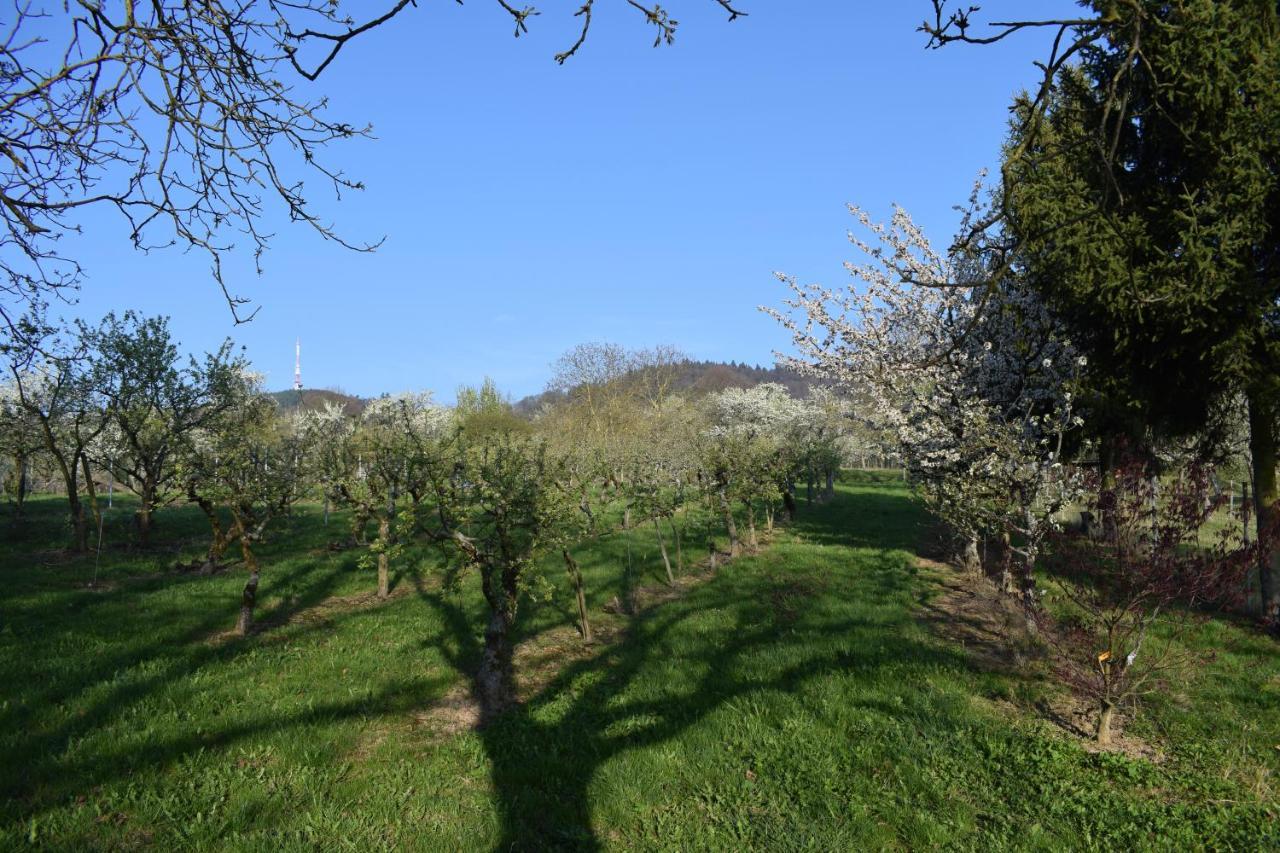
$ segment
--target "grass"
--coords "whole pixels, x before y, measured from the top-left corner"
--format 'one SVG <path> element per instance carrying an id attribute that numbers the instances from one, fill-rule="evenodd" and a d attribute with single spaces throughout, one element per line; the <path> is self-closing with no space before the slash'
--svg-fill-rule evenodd
<path id="1" fill-rule="evenodd" d="M 342 517 L 322 528 L 317 508 L 306 507 L 265 547 L 260 613 L 268 628 L 246 639 L 231 638 L 242 572 L 202 577 L 168 571 L 199 548 L 200 519 L 180 508 L 159 518 L 165 548 L 144 554 L 104 549 L 100 589 L 85 589 L 94 565 L 50 550 L 62 534 L 55 500 L 37 501 L 25 532 L 0 544 L 0 792 L 0 847 L 212 849 L 577 849 L 1186 848 L 1261 849 L 1280 844 L 1276 777 L 1280 750 L 1280 670 L 1274 641 L 1225 621 L 1211 622 L 1196 639 L 1217 658 L 1134 723 L 1169 753 L 1162 765 L 1089 751 L 1036 717 L 990 700 L 1049 688 L 975 667 L 963 649 L 930 632 L 917 613 L 938 587 L 913 557 L 925 520 L 898 482 L 843 483 L 834 504 L 810 508 L 762 554 L 740 559 L 631 617 L 600 610 L 631 587 L 661 588 L 662 569 L 650 528 L 585 544 L 578 549 L 597 626 L 610 640 L 584 649 L 572 634 L 573 605 L 558 568 L 548 568 L 552 598 L 525 603 L 521 625 L 527 653 L 523 706 L 482 730 L 451 725 L 448 714 L 478 656 L 481 603 L 473 578 L 446 589 L 431 551 L 410 550 L 402 561 L 391 601 L 371 602 L 374 577 L 356 566 L 357 552 L 325 549 L 345 529 Z M 128 505 L 108 522 L 119 539 Z M 635 569 L 625 572 L 628 536 Z"/>

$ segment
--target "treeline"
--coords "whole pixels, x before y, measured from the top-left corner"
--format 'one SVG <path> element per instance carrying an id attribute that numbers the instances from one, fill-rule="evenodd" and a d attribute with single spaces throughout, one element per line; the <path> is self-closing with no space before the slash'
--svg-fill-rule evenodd
<path id="1" fill-rule="evenodd" d="M 748 388 L 758 384 L 769 383 L 783 386 L 795 397 L 807 396 L 814 382 L 793 369 L 780 365 L 764 367 L 742 363 L 685 359 L 676 364 L 672 384 L 674 389 L 690 395 L 697 396 L 733 388 Z M 544 405 L 563 402 L 569 390 L 557 386 L 553 386 L 538 394 L 524 397 L 514 403 L 516 412 L 533 415 Z"/>

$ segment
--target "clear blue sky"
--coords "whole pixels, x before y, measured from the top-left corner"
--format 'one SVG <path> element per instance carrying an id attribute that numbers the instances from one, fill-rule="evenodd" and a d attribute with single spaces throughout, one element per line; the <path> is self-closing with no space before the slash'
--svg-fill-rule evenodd
<path id="1" fill-rule="evenodd" d="M 206 349 L 233 335 L 274 389 L 291 383 L 294 338 L 302 338 L 304 384 L 363 394 L 426 388 L 451 401 L 455 387 L 491 376 L 515 398 L 543 389 L 552 359 L 576 342 L 606 340 L 633 346 L 672 342 L 696 358 L 769 364 L 788 339 L 756 306 L 783 297 L 774 269 L 829 283 L 843 280 L 849 201 L 886 215 L 892 202 L 903 204 L 939 240 L 947 238 L 977 170 L 996 165 L 1012 94 L 1035 81 L 1031 60 L 1046 51 L 1047 34 L 1034 34 L 992 47 L 927 51 L 916 27 L 931 7 L 927 0 L 740 0 L 751 15 L 729 24 L 712 0 L 668 0 L 680 27 L 675 46 L 653 49 L 651 30 L 620 0 L 600 0 L 590 39 L 578 55 L 559 67 L 550 56 L 573 41 L 576 2 L 544 0 L 527 36 L 513 40 L 509 20 L 495 3 L 423 0 L 418 9 L 351 45 L 313 88 L 332 95 L 332 115 L 373 124 L 378 140 L 347 143 L 330 156 L 369 187 L 336 205 L 315 184 L 318 206 L 349 239 L 387 239 L 373 255 L 351 253 L 283 221 L 260 279 L 243 256 L 228 268 L 232 287 L 262 307 L 253 323 L 235 328 L 202 256 L 170 250 L 145 256 L 131 250 L 120 221 L 91 214 L 76 245 L 89 273 L 77 307 L 62 312 L 95 319 L 111 308 L 168 314 L 185 349 Z M 1067 0 L 984 2 L 984 19 L 1070 10 Z"/>

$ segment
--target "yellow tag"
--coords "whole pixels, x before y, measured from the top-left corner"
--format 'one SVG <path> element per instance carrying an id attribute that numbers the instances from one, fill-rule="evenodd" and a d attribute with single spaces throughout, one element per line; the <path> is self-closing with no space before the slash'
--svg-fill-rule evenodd
<path id="1" fill-rule="evenodd" d="M 1111 658 L 1111 651 L 1104 651 L 1098 654 L 1097 660 L 1100 664 L 1107 661 Z"/>

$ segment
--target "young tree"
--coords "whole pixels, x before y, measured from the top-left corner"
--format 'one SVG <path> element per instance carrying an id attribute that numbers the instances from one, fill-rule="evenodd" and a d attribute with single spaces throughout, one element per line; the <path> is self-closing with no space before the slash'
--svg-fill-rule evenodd
<path id="1" fill-rule="evenodd" d="M 93 348 L 100 388 L 112 427 L 107 434 L 113 440 L 103 449 L 99 464 L 112 467 L 122 483 L 140 498 L 134 520 L 140 545 L 148 545 L 155 511 L 179 495 L 174 454 L 185 434 L 214 418 L 235 397 L 234 387 L 247 367 L 243 358 L 233 356 L 230 340 L 201 360 L 189 357 L 184 364 L 171 337 L 166 317 L 145 318 L 129 310 L 121 318 L 109 313 L 98 328 L 81 330 Z"/>
<path id="2" fill-rule="evenodd" d="M 1194 607 L 1240 598 L 1244 578 L 1256 558 L 1258 543 L 1243 543 L 1233 527 L 1222 530 L 1216 541 L 1206 546 L 1201 533 L 1224 500 L 1211 494 L 1211 470 L 1204 465 L 1188 465 L 1177 478 L 1162 482 L 1145 466 L 1132 460 L 1118 466 L 1112 487 L 1098 487 L 1092 509 L 1109 509 L 1117 523 L 1099 540 L 1071 537 L 1059 543 L 1061 569 L 1054 574 L 1053 590 L 1061 593 L 1061 601 L 1037 614 L 1050 645 L 1055 670 L 1062 680 L 1098 703 L 1097 743 L 1110 744 L 1113 713 L 1122 705 L 1136 701 L 1204 660 L 1183 644 L 1187 632 L 1197 623 Z M 1274 538 L 1275 529 L 1266 529 L 1262 538 Z"/>
<path id="3" fill-rule="evenodd" d="M 3 347 L 15 394 L 12 401 L 37 427 L 45 450 L 53 461 L 63 482 L 68 503 L 74 550 L 81 552 L 88 551 L 88 519 L 80 491 L 86 489 L 92 505 L 94 498 L 90 449 L 107 424 L 90 342 L 82 332 L 78 334 L 54 329 L 36 314 L 23 319 Z"/>
<path id="4" fill-rule="evenodd" d="M 411 494 L 413 502 L 409 519 L 415 518 L 418 504 L 429 488 L 431 473 L 439 467 L 440 444 L 452 422 L 451 412 L 431 402 L 431 394 L 427 392 L 383 397 L 371 402 L 360 415 L 353 437 L 357 454 L 362 461 L 362 474 L 343 492 L 349 500 L 360 505 L 357 511 L 377 518 L 379 534 L 369 550 L 376 556 L 379 597 L 385 599 L 390 593 L 390 560 L 398 535 L 397 500 L 404 494 Z"/>
<path id="5" fill-rule="evenodd" d="M 270 522 L 284 513 L 297 497 L 303 466 L 301 434 L 296 423 L 280 416 L 275 401 L 261 392 L 260 377 L 241 373 L 242 392 L 229 397 L 232 403 L 203 425 L 201 446 L 196 450 L 206 462 L 209 477 L 198 488 L 198 492 L 230 514 L 233 536 L 238 543 L 248 576 L 242 595 L 236 630 L 243 636 L 252 629 L 262 568 L 254 549 Z"/>
<path id="6" fill-rule="evenodd" d="M 10 495 L 17 518 L 22 519 L 26 500 L 32 490 L 31 475 L 32 462 L 44 446 L 44 442 L 39 421 L 23 405 L 16 380 L 6 378 L 0 381 L 0 452 L 9 464 L 6 468 L 3 480 L 3 488 L 6 495 Z"/>
<path id="7" fill-rule="evenodd" d="M 513 660 L 515 628 L 520 599 L 538 580 L 539 556 L 562 550 L 580 515 L 572 495 L 560 486 L 565 480 L 561 461 L 551 456 L 543 439 L 517 431 L 491 431 L 476 435 L 459 428 L 432 480 L 437 513 L 424 524 L 431 538 L 443 546 L 462 568 L 477 571 L 489 610 L 480 667 L 475 683 L 485 717 L 492 717 L 513 703 L 516 697 Z"/>
<path id="8" fill-rule="evenodd" d="M 792 397 L 785 387 L 774 383 L 764 383 L 747 389 L 731 388 L 710 396 L 707 401 L 709 428 L 704 435 L 703 450 L 704 469 L 709 473 L 730 540 L 730 554 L 736 556 L 742 548 L 732 510 L 732 503 L 740 502 L 745 510 L 748 527 L 747 545 L 754 550 L 758 545 L 756 531 L 757 507 L 768 507 L 782 497 L 782 486 L 790 470 L 787 442 L 803 413 L 803 405 Z"/>

